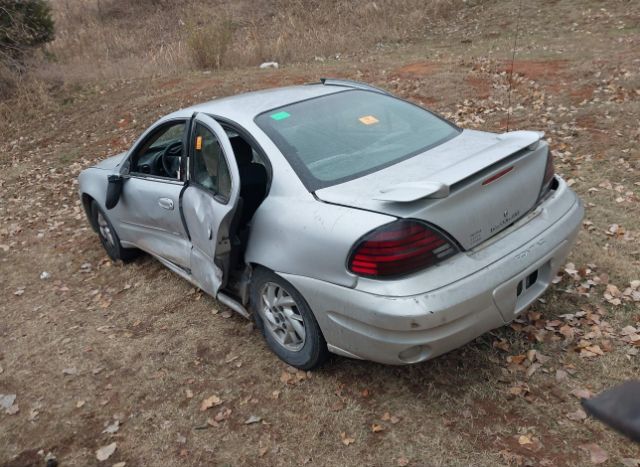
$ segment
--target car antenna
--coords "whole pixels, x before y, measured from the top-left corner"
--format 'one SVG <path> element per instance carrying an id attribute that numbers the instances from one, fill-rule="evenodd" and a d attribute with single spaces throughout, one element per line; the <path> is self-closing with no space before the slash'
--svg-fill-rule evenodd
<path id="1" fill-rule="evenodd" d="M 517 13 L 516 24 L 516 29 L 514 39 L 514 43 L 512 53 L 511 65 L 509 70 L 508 89 L 508 103 L 507 114 L 506 131 L 509 132 L 509 126 L 511 110 L 511 100 L 512 80 L 515 58 L 517 46 L 517 41 L 519 33 L 520 23 L 519 24 L 522 5 L 522 0 L 520 0 Z"/>

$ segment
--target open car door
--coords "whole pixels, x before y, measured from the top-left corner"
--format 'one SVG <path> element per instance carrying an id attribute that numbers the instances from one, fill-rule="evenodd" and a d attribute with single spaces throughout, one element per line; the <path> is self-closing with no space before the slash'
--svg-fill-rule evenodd
<path id="1" fill-rule="evenodd" d="M 192 119 L 189 141 L 189 178 L 181 198 L 181 210 L 191 241 L 191 271 L 192 277 L 204 291 L 216 297 L 220 288 L 224 286 L 228 277 L 231 246 L 230 229 L 239 200 L 240 180 L 238 169 L 230 142 L 223 128 L 212 118 L 199 112 Z"/>

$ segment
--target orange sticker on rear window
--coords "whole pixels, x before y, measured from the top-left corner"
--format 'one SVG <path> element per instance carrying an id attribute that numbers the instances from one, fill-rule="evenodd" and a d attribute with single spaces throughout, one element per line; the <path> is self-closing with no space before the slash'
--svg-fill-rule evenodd
<path id="1" fill-rule="evenodd" d="M 202 147 L 202 136 L 197 136 L 196 139 L 195 145 L 195 149 L 199 151 Z"/>
<path id="2" fill-rule="evenodd" d="M 367 115 L 367 116 L 360 117 L 358 120 L 362 123 L 366 125 L 370 125 L 378 123 L 379 121 L 377 118 L 371 115 Z"/>

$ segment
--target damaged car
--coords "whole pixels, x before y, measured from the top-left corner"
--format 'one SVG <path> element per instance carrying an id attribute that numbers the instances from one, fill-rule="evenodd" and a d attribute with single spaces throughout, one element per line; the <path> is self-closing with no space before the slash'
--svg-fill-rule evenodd
<path id="1" fill-rule="evenodd" d="M 541 133 L 521 130 L 499 134 L 463 129 L 425 109 L 365 83 L 326 79 L 318 83 L 260 91 L 223 98 L 177 111 L 158 120 L 126 151 L 80 173 L 78 190 L 90 223 L 111 259 L 128 261 L 142 251 L 246 318 L 253 318 L 274 354 L 300 370 L 318 367 L 330 353 L 389 364 L 409 364 L 428 360 L 458 347 L 491 330 L 512 321 L 547 289 L 575 241 L 584 214 L 581 201 L 555 172 L 551 152 Z"/>

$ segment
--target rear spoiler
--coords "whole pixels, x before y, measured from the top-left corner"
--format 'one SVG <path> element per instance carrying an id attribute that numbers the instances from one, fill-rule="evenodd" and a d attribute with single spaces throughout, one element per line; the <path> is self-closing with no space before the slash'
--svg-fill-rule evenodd
<path id="1" fill-rule="evenodd" d="M 373 198 L 380 201 L 395 202 L 410 202 L 425 198 L 445 198 L 449 195 L 450 189 L 449 185 L 443 183 L 426 181 L 424 182 L 414 182 L 404 183 L 388 188 L 381 189 L 378 195 Z"/>
<path id="2" fill-rule="evenodd" d="M 427 198 L 446 198 L 449 194 L 452 186 L 523 150 L 534 150 L 544 136 L 544 132 L 524 131 L 516 131 L 497 135 L 497 143 L 472 155 L 459 163 L 433 175 L 431 180 L 402 183 L 381 189 L 373 199 L 388 202 L 407 203 Z"/>

